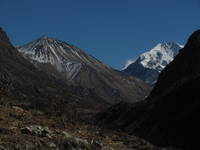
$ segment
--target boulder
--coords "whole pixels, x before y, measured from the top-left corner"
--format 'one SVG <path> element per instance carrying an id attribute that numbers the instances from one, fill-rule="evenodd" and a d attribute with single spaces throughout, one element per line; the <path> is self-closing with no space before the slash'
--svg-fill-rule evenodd
<path id="1" fill-rule="evenodd" d="M 28 134 L 36 136 L 47 137 L 51 138 L 53 136 L 52 131 L 50 131 L 48 127 L 44 127 L 37 125 L 31 125 L 33 126 L 24 127 L 26 128 L 21 128 L 21 132 L 24 134 Z"/>

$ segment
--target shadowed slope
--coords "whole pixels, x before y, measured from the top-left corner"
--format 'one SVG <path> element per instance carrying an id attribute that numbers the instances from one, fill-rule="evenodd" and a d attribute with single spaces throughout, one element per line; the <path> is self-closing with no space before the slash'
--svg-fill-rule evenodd
<path id="1" fill-rule="evenodd" d="M 100 119 L 104 121 L 105 124 L 113 128 L 119 128 L 127 132 L 141 136 L 158 145 L 167 146 L 180 147 L 187 150 L 190 149 L 195 149 L 200 146 L 197 138 L 200 132 L 199 124 L 200 104 L 200 92 L 199 94 L 200 76 L 200 29 L 192 34 L 188 41 L 186 45 L 175 58 L 162 72 L 159 77 L 158 81 L 149 97 L 148 96 L 147 100 L 133 105 L 121 104 L 122 105 L 113 106 L 105 112 L 99 115 Z"/>

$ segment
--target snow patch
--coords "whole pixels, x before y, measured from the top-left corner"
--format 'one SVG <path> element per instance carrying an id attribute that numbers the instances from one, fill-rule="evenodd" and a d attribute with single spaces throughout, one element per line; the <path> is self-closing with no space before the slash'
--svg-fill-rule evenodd
<path id="1" fill-rule="evenodd" d="M 165 68 L 167 64 L 169 64 L 179 52 L 180 49 L 184 46 L 176 43 L 159 43 L 159 44 L 154 47 L 154 48 L 149 51 L 142 54 L 139 58 L 140 59 L 140 63 L 146 68 L 158 70 L 159 72 Z"/>

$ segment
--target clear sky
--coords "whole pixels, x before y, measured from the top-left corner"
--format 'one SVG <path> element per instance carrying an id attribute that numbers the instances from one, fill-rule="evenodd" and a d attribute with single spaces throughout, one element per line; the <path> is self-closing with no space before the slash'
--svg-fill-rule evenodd
<path id="1" fill-rule="evenodd" d="M 136 58 L 141 53 L 153 47 L 160 42 L 177 42 L 184 44 L 191 33 L 200 27 L 200 0 L 0 0 L 0 26 L 5 29 L 14 45 L 22 45 L 43 35 L 45 35 L 63 40 L 78 47 L 109 65 L 120 70 L 127 60 Z"/>

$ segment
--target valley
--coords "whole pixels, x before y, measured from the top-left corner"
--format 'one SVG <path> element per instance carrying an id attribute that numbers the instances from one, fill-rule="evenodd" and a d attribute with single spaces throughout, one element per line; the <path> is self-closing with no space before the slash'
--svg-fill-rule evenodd
<path id="1" fill-rule="evenodd" d="M 198 141 L 193 137 L 198 135 L 199 131 L 198 127 L 199 101 L 198 87 L 200 70 L 198 66 L 200 63 L 200 30 L 193 33 L 184 47 L 175 43 L 160 44 L 151 51 L 154 55 L 146 53 L 139 57 L 135 63 L 144 64 L 142 60 L 146 61 L 143 57 L 150 57 L 154 60 L 153 69 L 157 71 L 158 80 L 154 77 L 151 83 L 156 82 L 153 88 L 136 76 L 132 76 L 126 73 L 114 69 L 76 47 L 59 40 L 47 37 L 42 37 L 25 45 L 16 47 L 12 45 L 6 33 L 0 27 L 0 139 L 0 149 L 5 150 L 34 150 L 38 149 L 67 150 L 170 150 L 182 149 L 183 150 L 190 150 L 195 149 L 198 145 Z M 155 60 L 159 56 L 164 59 Z M 151 61 L 145 64 L 149 66 Z M 161 50 L 162 54 L 158 54 Z"/>

